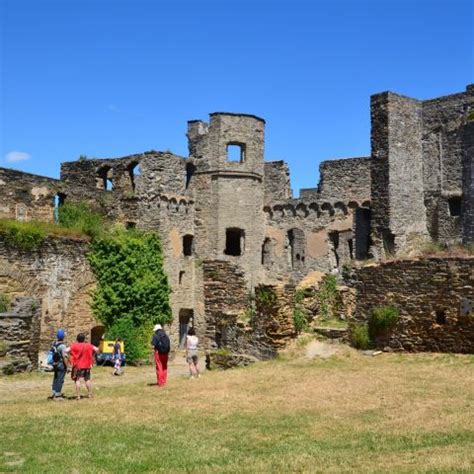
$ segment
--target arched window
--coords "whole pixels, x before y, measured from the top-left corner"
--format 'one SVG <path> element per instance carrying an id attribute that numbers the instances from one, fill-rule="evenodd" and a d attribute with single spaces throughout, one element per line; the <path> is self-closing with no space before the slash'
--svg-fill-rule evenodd
<path id="1" fill-rule="evenodd" d="M 304 231 L 298 228 L 294 228 L 289 230 L 287 234 L 288 244 L 288 252 L 289 260 L 292 269 L 296 270 L 300 270 L 304 267 L 305 255 L 305 250 L 306 244 Z"/>
<path id="2" fill-rule="evenodd" d="M 141 175 L 141 170 L 140 165 L 138 162 L 134 162 L 129 166 L 128 171 L 132 188 L 133 191 L 135 191 L 137 182 L 137 178 Z"/>
<path id="3" fill-rule="evenodd" d="M 63 193 L 57 193 L 54 197 L 53 206 L 54 204 L 53 214 L 53 218 L 55 223 L 59 223 L 59 208 L 64 204 L 66 197 L 67 196 Z"/>
<path id="4" fill-rule="evenodd" d="M 193 235 L 187 235 L 183 236 L 182 244 L 183 246 L 183 255 L 186 256 L 191 256 L 194 252 L 194 241 L 193 243 L 194 238 Z"/>
<path id="5" fill-rule="evenodd" d="M 97 183 L 97 187 L 104 190 L 109 191 L 113 189 L 112 172 L 112 170 L 110 166 L 103 166 L 98 170 L 97 175 L 98 176 Z"/>

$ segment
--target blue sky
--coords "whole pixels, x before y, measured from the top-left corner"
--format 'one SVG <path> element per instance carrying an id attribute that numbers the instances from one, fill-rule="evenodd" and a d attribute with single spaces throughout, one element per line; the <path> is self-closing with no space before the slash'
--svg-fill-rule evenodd
<path id="1" fill-rule="evenodd" d="M 368 155 L 370 151 L 370 95 L 387 89 L 422 99 L 463 91 L 468 83 L 474 82 L 473 62 L 473 2 L 469 0 L 304 1 L 298 0 L 126 0 L 0 0 L 0 107 L 0 165 L 57 178 L 61 161 L 74 160 L 82 154 L 92 157 L 115 157 L 157 148 L 187 156 L 186 121 L 192 119 L 207 119 L 208 113 L 219 111 L 252 113 L 266 118 L 266 160 L 284 159 L 290 165 L 293 188 L 314 187 L 318 180 L 318 162 L 330 158 Z"/>

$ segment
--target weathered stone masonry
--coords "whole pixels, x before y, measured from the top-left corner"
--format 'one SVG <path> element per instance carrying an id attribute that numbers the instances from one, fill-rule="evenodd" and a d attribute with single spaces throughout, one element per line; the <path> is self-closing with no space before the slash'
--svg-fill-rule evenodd
<path id="1" fill-rule="evenodd" d="M 456 258 L 431 258 L 420 260 L 407 260 L 387 262 L 378 266 L 369 266 L 356 271 L 356 307 L 354 319 L 360 321 L 367 321 L 373 308 L 388 305 L 399 309 L 401 317 L 390 338 L 388 345 L 395 350 L 457 352 L 474 353 L 474 314 L 471 309 L 474 298 L 474 258 Z"/>
<path id="2" fill-rule="evenodd" d="M 264 161 L 265 120 L 252 115 L 221 112 L 211 114 L 209 121 L 193 120 L 188 123 L 189 158 L 167 152 L 151 151 L 115 159 L 82 159 L 61 164 L 61 180 L 56 180 L 0 168 L 0 216 L 22 220 L 36 219 L 52 221 L 61 203 L 86 201 L 104 213 L 113 221 L 124 225 L 158 232 L 162 240 L 166 270 L 172 289 L 171 301 L 173 320 L 170 330 L 174 346 L 180 344 L 190 325 L 194 325 L 207 345 L 217 345 L 220 334 L 213 307 L 214 295 L 210 288 L 230 297 L 223 299 L 220 314 L 234 314 L 234 301 L 244 300 L 261 285 L 272 285 L 284 300 L 290 287 L 314 270 L 340 274 L 343 268 L 355 261 L 413 252 L 430 240 L 443 244 L 472 243 L 474 131 L 471 120 L 474 109 L 474 87 L 469 85 L 464 93 L 422 101 L 387 92 L 373 96 L 371 104 L 371 156 L 324 161 L 320 166 L 320 182 L 317 187 L 301 190 L 300 198 L 292 198 L 288 165 L 282 161 Z M 87 305 L 88 292 L 94 283 L 84 256 L 86 246 L 80 242 L 50 239 L 36 252 L 22 253 L 10 248 L 0 238 L 0 292 L 20 296 L 31 295 L 42 299 L 41 348 L 45 349 L 58 325 L 65 325 L 72 331 L 97 328 Z M 227 324 L 226 335 L 230 345 L 263 346 L 263 338 L 258 342 L 236 323 L 233 329 Z M 230 278 L 214 287 L 203 262 L 225 262 Z"/>

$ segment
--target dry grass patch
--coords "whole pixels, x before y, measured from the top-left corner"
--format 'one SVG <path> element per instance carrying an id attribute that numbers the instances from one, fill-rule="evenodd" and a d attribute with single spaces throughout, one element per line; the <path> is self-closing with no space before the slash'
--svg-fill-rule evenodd
<path id="1" fill-rule="evenodd" d="M 109 370 L 95 370 L 95 380 L 98 390 L 95 400 L 71 401 L 60 403 L 46 402 L 51 377 L 32 375 L 3 379 L 0 384 L 2 434 L 0 471 L 59 472 L 128 472 L 147 471 L 182 472 L 442 472 L 456 472 L 473 470 L 474 426 L 474 366 L 472 356 L 385 354 L 378 357 L 367 357 L 347 348 L 329 359 L 304 359 L 304 347 L 297 347 L 281 359 L 231 371 L 206 373 L 199 381 L 175 377 L 164 391 L 148 384 L 154 381 L 153 368 L 128 368 L 123 378 L 112 378 Z M 51 447 L 50 436 L 63 436 L 67 456 Z M 21 465 L 10 465 L 9 451 L 22 461 Z"/>

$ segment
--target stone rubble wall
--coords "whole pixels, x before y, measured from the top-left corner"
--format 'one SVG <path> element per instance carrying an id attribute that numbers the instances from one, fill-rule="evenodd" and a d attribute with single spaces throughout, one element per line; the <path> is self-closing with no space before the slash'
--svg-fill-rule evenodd
<path id="1" fill-rule="evenodd" d="M 69 239 L 48 237 L 36 250 L 25 252 L 7 244 L 0 234 L 0 292 L 11 297 L 34 297 L 41 301 L 41 309 L 39 347 L 39 351 L 47 351 L 58 329 L 62 328 L 66 330 L 68 342 L 74 340 L 77 333 L 82 332 L 89 334 L 92 328 L 100 324 L 94 319 L 89 304 L 90 298 L 89 293 L 95 286 L 95 280 L 86 258 L 87 242 Z"/>
<path id="2" fill-rule="evenodd" d="M 265 188 L 264 193 L 264 203 L 266 204 L 272 202 L 292 199 L 292 193 L 290 179 L 290 173 L 288 165 L 283 161 L 271 161 L 264 163 L 264 184 Z"/>
<path id="3" fill-rule="evenodd" d="M 252 310 L 252 302 L 244 281 L 244 276 L 240 270 L 229 262 L 221 261 L 207 261 L 203 263 L 205 310 L 207 331 L 205 335 L 209 348 L 215 344 L 219 347 L 226 348 L 236 353 L 244 354 L 261 359 L 267 359 L 275 356 L 295 334 L 293 322 L 293 308 L 294 286 L 258 286 L 255 291 L 255 308 Z M 258 296 L 261 292 L 269 293 L 273 295 L 271 304 L 266 306 Z"/>
<path id="4" fill-rule="evenodd" d="M 13 219 L 21 221 L 36 220 L 52 222 L 54 218 L 54 198 L 57 193 L 61 191 L 61 184 L 58 180 L 5 168 L 0 168 L 0 218 L 4 218 Z"/>
<path id="5" fill-rule="evenodd" d="M 34 369 L 38 367 L 38 353 L 40 329 L 41 305 L 41 301 L 35 298 L 25 297 L 17 297 L 12 302 L 11 310 L 6 313 L 0 313 L 0 341 L 4 349 L 0 354 L 0 367 L 4 373 L 11 373 Z"/>
<path id="6" fill-rule="evenodd" d="M 407 260 L 393 261 L 377 265 L 370 265 L 354 271 L 354 283 L 356 290 L 356 306 L 352 322 L 357 321 L 362 322 L 367 320 L 373 308 L 380 306 L 394 306 L 400 310 L 400 319 L 391 336 L 388 344 L 393 350 L 450 352 L 461 353 L 474 353 L 474 313 L 463 314 L 462 307 L 474 304 L 474 258 L 429 258 L 421 260 Z"/>
<path id="7" fill-rule="evenodd" d="M 321 162 L 319 167 L 320 175 L 320 180 L 318 188 L 318 194 L 321 202 L 327 201 L 334 202 L 341 201 L 347 203 L 351 201 L 363 202 L 370 200 L 371 186 L 371 157 L 357 157 L 355 158 L 350 158 L 329 160 Z"/>

